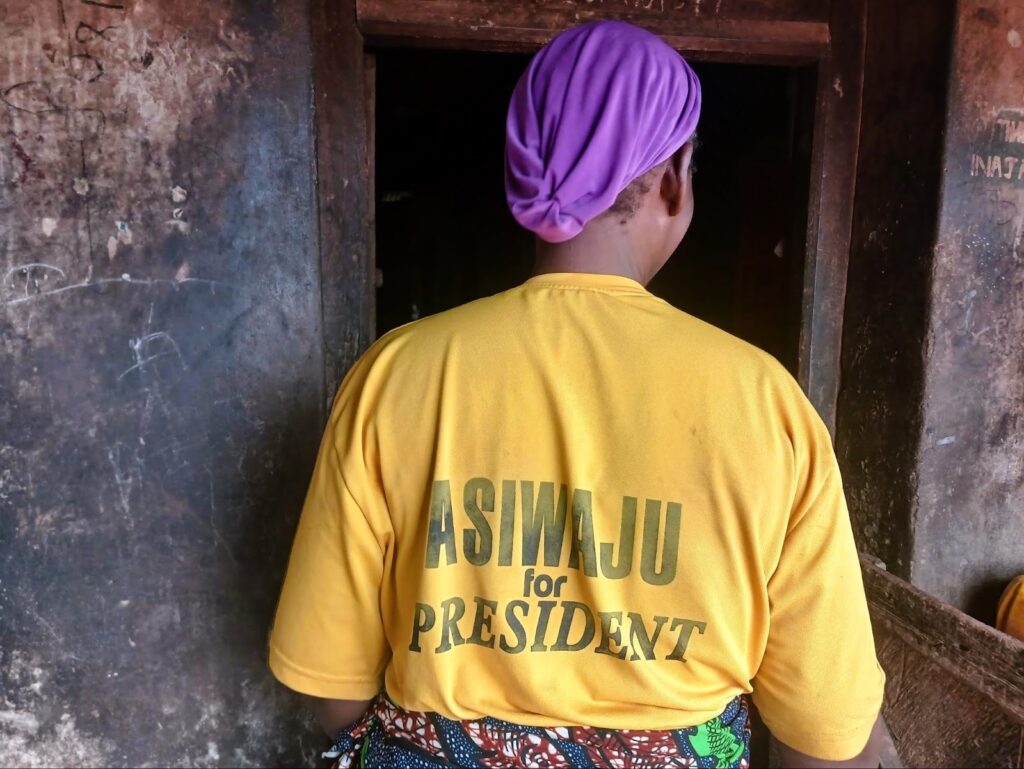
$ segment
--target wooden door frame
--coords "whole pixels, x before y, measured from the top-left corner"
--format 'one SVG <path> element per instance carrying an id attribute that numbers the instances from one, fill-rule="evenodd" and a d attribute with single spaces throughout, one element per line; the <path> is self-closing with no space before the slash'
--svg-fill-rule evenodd
<path id="1" fill-rule="evenodd" d="M 688 0 L 644 0 L 626 0 L 622 3 L 548 0 L 313 0 L 312 39 L 323 334 L 325 369 L 325 404 L 329 402 L 349 365 L 373 341 L 375 310 L 373 135 L 373 61 L 366 47 L 411 47 L 454 48 L 481 51 L 534 51 L 562 29 L 594 18 L 622 18 L 648 27 L 693 60 L 815 66 L 817 71 L 797 378 L 834 434 L 846 284 L 858 153 L 866 14 L 866 0 L 831 0 L 815 20 L 807 18 L 805 1 L 776 0 L 775 18 L 756 20 L 700 16 L 700 1 Z M 780 18 L 778 8 L 788 4 L 804 9 L 796 19 Z"/>

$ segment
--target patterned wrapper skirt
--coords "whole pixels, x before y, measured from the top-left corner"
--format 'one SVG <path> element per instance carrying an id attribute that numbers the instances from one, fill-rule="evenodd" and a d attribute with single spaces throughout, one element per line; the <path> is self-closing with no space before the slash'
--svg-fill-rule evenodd
<path id="1" fill-rule="evenodd" d="M 748 767 L 750 758 L 750 730 L 746 698 L 733 699 L 720 715 L 698 726 L 667 731 L 621 730 L 587 727 L 530 727 L 488 717 L 458 722 L 433 713 L 403 711 L 382 693 L 360 722 L 342 731 L 324 758 L 336 759 L 334 766 L 341 769 L 359 766 L 369 769 L 387 768 L 434 769 L 453 766 L 492 769 L 519 767 L 602 767 L 628 769 L 660 769 L 664 767 Z"/>

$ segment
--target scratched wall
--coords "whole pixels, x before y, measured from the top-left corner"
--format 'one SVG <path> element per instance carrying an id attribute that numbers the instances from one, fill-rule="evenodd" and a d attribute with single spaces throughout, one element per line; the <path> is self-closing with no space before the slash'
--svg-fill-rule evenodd
<path id="1" fill-rule="evenodd" d="M 1024 298 L 1024 43 L 1024 6 L 1017 0 L 960 0 L 958 8 L 944 163 L 945 174 L 930 306 L 912 579 L 915 584 L 991 623 L 999 593 L 1009 579 L 1024 570 Z"/>
<path id="2" fill-rule="evenodd" d="M 265 765 L 310 762 L 314 743 L 293 698 L 271 682 L 263 666 L 265 639 L 296 516 L 318 440 L 323 386 L 310 104 L 309 12 L 302 0 L 104 0 L 8 0 L 0 5 L 0 614 L 0 765 Z"/>

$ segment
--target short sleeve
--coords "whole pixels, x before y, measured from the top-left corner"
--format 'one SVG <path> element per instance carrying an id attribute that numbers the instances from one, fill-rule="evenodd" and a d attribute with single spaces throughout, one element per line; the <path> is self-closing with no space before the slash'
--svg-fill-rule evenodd
<path id="1" fill-rule="evenodd" d="M 795 500 L 779 562 L 768 584 L 770 624 L 766 650 L 753 684 L 753 699 L 769 729 L 777 739 L 799 752 L 825 760 L 847 760 L 859 754 L 866 745 L 881 706 L 885 677 L 877 661 L 861 571 L 838 467 L 827 430 L 800 393 L 794 440 L 797 473 Z"/>
<path id="2" fill-rule="evenodd" d="M 270 639 L 269 667 L 281 683 L 297 691 L 322 698 L 363 700 L 374 698 L 382 687 L 383 670 L 390 656 L 381 614 L 380 594 L 384 565 L 392 534 L 383 495 L 369 466 L 366 421 L 366 360 L 362 361 L 348 374 L 339 391 L 321 446 L 298 526 Z"/>

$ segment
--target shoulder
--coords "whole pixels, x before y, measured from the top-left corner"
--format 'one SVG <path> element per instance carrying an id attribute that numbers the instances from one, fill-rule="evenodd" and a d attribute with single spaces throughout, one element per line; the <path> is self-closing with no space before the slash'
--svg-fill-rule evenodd
<path id="1" fill-rule="evenodd" d="M 515 290 L 514 289 L 479 299 L 406 323 L 383 334 L 368 351 L 380 355 L 403 353 L 408 354 L 412 348 L 426 352 L 445 346 L 453 337 L 470 334 L 481 329 L 480 324 L 500 317 Z"/>
<path id="2" fill-rule="evenodd" d="M 796 383 L 785 367 L 770 354 L 750 343 L 720 328 L 676 308 L 663 300 L 655 298 L 661 306 L 663 332 L 658 334 L 658 341 L 666 354 L 673 348 L 684 352 L 691 362 L 697 363 L 723 384 L 734 384 L 739 385 L 757 383 L 773 388 L 788 389 Z"/>
<path id="3" fill-rule="evenodd" d="M 375 379 L 381 376 L 396 376 L 403 370 L 427 366 L 442 360 L 454 341 L 476 336 L 486 336 L 491 321 L 499 319 L 506 309 L 512 290 L 480 299 L 401 325 L 382 334 L 357 360 L 350 373 L 363 378 Z"/>
<path id="4" fill-rule="evenodd" d="M 721 329 L 678 310 L 666 304 L 665 335 L 660 339 L 661 353 L 666 360 L 674 358 L 676 367 L 698 369 L 708 396 L 735 409 L 734 418 L 787 434 L 795 443 L 808 436 L 817 441 L 828 437 L 828 432 L 814 407 L 792 373 L 774 357 L 760 348 Z"/>

